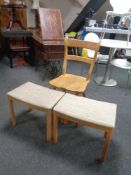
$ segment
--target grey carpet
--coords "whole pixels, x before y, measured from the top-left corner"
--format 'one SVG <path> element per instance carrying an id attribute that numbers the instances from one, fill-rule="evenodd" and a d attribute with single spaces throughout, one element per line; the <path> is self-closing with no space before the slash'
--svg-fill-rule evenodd
<path id="1" fill-rule="evenodd" d="M 101 153 L 103 141 L 103 133 L 96 130 L 85 127 L 76 127 L 72 124 L 65 126 L 59 125 L 59 140 L 58 144 L 48 143 L 45 142 L 45 117 L 43 113 L 37 111 L 27 112 L 27 109 L 17 104 L 16 106 L 17 118 L 17 125 L 14 127 L 10 124 L 6 93 L 16 87 L 27 81 L 31 81 L 47 87 L 50 77 L 43 67 L 39 68 L 36 72 L 33 67 L 21 67 L 10 69 L 8 65 L 8 61 L 0 61 L 0 175 L 61 175 L 97 175 L 131 175 L 131 165 L 131 88 L 126 89 L 126 84 L 127 72 L 119 69 L 114 69 L 112 75 L 118 82 L 118 85 L 114 87 L 105 87 L 96 85 L 93 80 L 94 76 L 92 76 L 92 80 L 88 88 L 88 97 L 94 99 L 116 103 L 118 106 L 118 110 L 116 123 L 116 127 L 114 131 L 112 140 L 106 161 L 101 165 L 97 164 L 95 161 Z M 81 70 L 76 64 L 70 65 L 70 69 L 81 74 Z M 103 74 L 104 70 L 104 66 L 99 66 L 98 75 Z M 82 66 L 83 70 L 82 73 L 85 73 L 86 69 Z"/>

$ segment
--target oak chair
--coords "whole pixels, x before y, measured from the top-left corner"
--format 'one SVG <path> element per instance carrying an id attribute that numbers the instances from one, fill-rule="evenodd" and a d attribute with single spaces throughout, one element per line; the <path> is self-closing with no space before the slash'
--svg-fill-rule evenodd
<path id="1" fill-rule="evenodd" d="M 70 94 L 67 93 L 56 105 L 54 108 L 53 127 L 53 137 L 54 143 L 57 143 L 58 141 L 58 118 L 66 120 L 77 123 L 80 125 L 87 126 L 92 128 L 97 129 L 103 132 L 104 132 L 105 138 L 102 152 L 100 158 L 98 159 L 101 163 L 102 162 L 105 160 L 108 150 L 110 142 L 112 135 L 113 129 L 115 128 L 116 112 L 117 105 L 116 104 L 90 99 L 83 97 Z"/>
<path id="2" fill-rule="evenodd" d="M 71 39 L 65 38 L 64 41 L 64 62 L 63 66 L 62 75 L 56 78 L 51 80 L 49 83 L 53 88 L 56 88 L 61 89 L 68 92 L 69 91 L 76 94 L 82 94 L 84 97 L 86 89 L 90 82 L 90 78 L 92 73 L 95 62 L 96 60 L 98 50 L 99 52 L 100 43 L 90 42 L 89 40 L 89 42 L 76 39 Z M 76 75 L 68 73 L 67 72 L 68 61 L 74 61 L 88 64 L 89 65 L 86 77 Z M 81 56 L 81 53 L 82 49 L 89 49 L 94 51 L 94 53 L 93 57 L 89 57 L 87 52 L 87 56 Z M 78 54 L 76 55 L 73 53 L 75 52 L 71 53 L 69 52 L 69 48 L 73 48 L 78 51 Z"/>

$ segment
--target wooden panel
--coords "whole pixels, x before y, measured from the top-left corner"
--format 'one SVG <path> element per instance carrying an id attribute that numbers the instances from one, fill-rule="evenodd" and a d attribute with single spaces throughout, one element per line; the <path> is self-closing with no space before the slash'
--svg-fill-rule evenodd
<path id="1" fill-rule="evenodd" d="M 8 26 L 9 22 L 12 18 L 10 17 L 12 17 L 12 13 L 11 9 L 6 9 L 8 8 L 4 9 L 6 8 L 0 8 L 0 18 L 1 28 L 6 27 Z"/>
<path id="2" fill-rule="evenodd" d="M 8 26 L 9 22 L 12 18 L 12 9 L 10 8 L 0 7 L 0 27 L 2 28 L 6 28 Z M 26 29 L 27 27 L 27 17 L 26 8 L 16 8 L 16 14 L 17 18 L 22 24 Z M 0 4 L 2 4 L 2 0 L 0 0 Z"/>
<path id="3" fill-rule="evenodd" d="M 61 13 L 59 9 L 54 9 L 40 8 L 39 11 L 40 23 L 42 35 L 42 40 L 63 40 L 64 36 L 63 33 L 63 29 L 61 17 Z"/>
<path id="4" fill-rule="evenodd" d="M 26 11 L 27 13 L 26 8 L 21 8 L 16 10 L 17 17 L 21 22 L 22 25 L 26 28 L 27 28 L 27 15 Z"/>

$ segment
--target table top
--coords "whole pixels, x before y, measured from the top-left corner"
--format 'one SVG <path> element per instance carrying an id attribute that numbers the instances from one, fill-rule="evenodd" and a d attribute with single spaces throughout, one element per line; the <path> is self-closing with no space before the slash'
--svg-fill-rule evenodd
<path id="1" fill-rule="evenodd" d="M 121 40 L 106 39 L 102 39 L 101 42 L 101 46 L 112 48 L 125 49 L 131 49 L 131 42 L 129 42 Z"/>

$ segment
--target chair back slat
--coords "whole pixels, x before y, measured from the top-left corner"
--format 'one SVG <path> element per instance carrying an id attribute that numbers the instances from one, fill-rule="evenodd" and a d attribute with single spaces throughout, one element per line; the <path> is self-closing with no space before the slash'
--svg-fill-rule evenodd
<path id="1" fill-rule="evenodd" d="M 98 51 L 100 46 L 100 43 L 90 42 L 92 41 L 86 41 L 75 39 L 69 39 L 65 38 L 64 41 L 64 43 L 65 47 L 69 47 L 80 48 L 84 48 L 92 50 Z"/>
<path id="2" fill-rule="evenodd" d="M 94 65 L 96 60 L 97 55 L 97 51 L 98 52 L 100 47 L 100 43 L 97 42 L 97 43 L 90 41 L 85 41 L 76 39 L 72 39 L 66 38 L 64 40 L 64 59 L 63 70 L 63 74 L 65 74 L 67 70 L 68 61 L 73 61 L 82 62 L 88 64 L 89 64 L 89 68 L 87 73 L 86 78 L 89 78 L 90 77 L 93 70 Z M 81 51 L 82 52 L 82 49 L 89 49 L 93 51 L 94 53 L 93 57 L 88 57 L 88 50 L 87 52 L 87 56 L 82 56 L 82 53 L 80 53 L 79 52 L 77 56 L 77 53 L 75 53 L 70 54 L 69 52 L 69 48 L 75 49 L 74 48 L 79 51 L 80 49 Z"/>
<path id="3" fill-rule="evenodd" d="M 82 62 L 90 64 L 96 59 L 93 59 L 88 57 L 84 57 L 76 55 L 68 55 L 67 54 L 66 59 L 69 60 L 75 61 Z"/>

